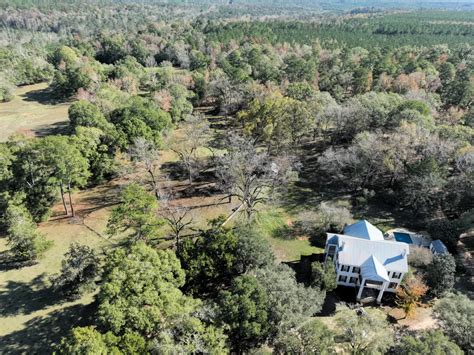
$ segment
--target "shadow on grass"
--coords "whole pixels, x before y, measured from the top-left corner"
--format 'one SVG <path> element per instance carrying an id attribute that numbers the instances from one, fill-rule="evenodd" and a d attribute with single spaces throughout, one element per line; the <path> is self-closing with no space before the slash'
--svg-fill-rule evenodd
<path id="1" fill-rule="evenodd" d="M 35 102 L 45 105 L 55 105 L 68 102 L 68 100 L 62 99 L 56 96 L 51 88 L 47 87 L 48 88 L 29 91 L 20 96 L 24 98 L 24 101 Z"/>
<path id="2" fill-rule="evenodd" d="M 53 353 L 55 345 L 59 344 L 61 338 L 67 335 L 70 329 L 77 326 L 84 326 L 92 324 L 92 318 L 96 308 L 94 303 L 89 305 L 76 305 L 60 310 L 54 311 L 45 316 L 38 316 L 26 322 L 24 329 L 11 333 L 0 338 L 0 353 L 5 354 L 49 354 Z"/>
<path id="3" fill-rule="evenodd" d="M 33 129 L 33 131 L 37 136 L 58 135 L 64 135 L 68 133 L 69 129 L 69 122 L 70 121 L 66 120 L 64 121 L 58 122 L 51 124 L 44 125 L 37 128 Z"/>
<path id="4" fill-rule="evenodd" d="M 19 315 L 25 315 L 65 301 L 64 296 L 56 292 L 46 284 L 46 274 L 41 274 L 35 278 L 30 282 L 24 282 L 8 281 L 0 292 L 0 303 L 2 307 L 0 311 L 0 315 L 4 317 Z"/>

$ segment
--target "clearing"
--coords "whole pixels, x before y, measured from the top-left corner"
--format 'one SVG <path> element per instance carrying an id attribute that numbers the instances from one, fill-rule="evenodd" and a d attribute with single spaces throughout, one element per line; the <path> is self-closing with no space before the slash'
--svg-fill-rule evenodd
<path id="1" fill-rule="evenodd" d="M 93 313 L 94 307 L 94 293 L 88 294 L 75 301 L 66 301 L 52 291 L 49 279 L 52 275 L 59 272 L 64 254 L 73 241 L 93 247 L 100 254 L 120 243 L 120 237 L 108 238 L 105 232 L 107 220 L 111 209 L 117 202 L 118 193 L 123 186 L 133 181 L 147 182 L 147 175 L 141 170 L 129 166 L 126 173 L 106 184 L 74 193 L 73 197 L 76 213 L 76 218 L 64 218 L 61 202 L 53 208 L 53 217 L 46 222 L 40 224 L 40 229 L 54 244 L 39 261 L 36 265 L 15 269 L 0 269 L 0 334 L 1 352 L 10 354 L 25 353 L 51 353 L 51 345 L 56 344 L 72 326 L 85 324 Z M 205 228 L 208 220 L 221 215 L 229 215 L 238 204 L 236 200 L 228 203 L 224 196 L 212 190 L 208 180 L 196 181 L 191 186 L 178 172 L 177 157 L 172 151 L 163 151 L 161 158 L 163 167 L 162 172 L 169 177 L 160 183 L 173 190 L 174 199 L 173 204 L 192 208 L 195 228 Z M 21 88 L 24 93 L 15 98 L 15 113 L 8 116 L 12 122 L 23 124 L 22 128 L 15 128 L 12 123 L 3 127 L 5 131 L 9 126 L 9 133 L 3 132 L 2 139 L 6 139 L 12 132 L 28 132 L 34 135 L 41 134 L 38 127 L 60 126 L 67 116 L 67 104 L 47 105 L 36 102 L 25 101 L 31 111 L 20 105 L 31 91 L 47 90 L 45 84 Z M 311 247 L 307 238 L 298 236 L 290 238 L 281 235 L 280 231 L 291 225 L 291 215 L 281 209 L 270 206 L 262 206 L 258 221 L 262 233 L 272 246 L 278 258 L 283 261 L 297 260 L 301 254 L 317 253 L 319 249 Z M 37 109 L 39 108 L 55 110 L 56 119 L 46 120 L 47 114 Z M 7 250 L 5 238 L 0 238 L 0 252 Z M 209 153 L 204 149 L 201 156 L 206 157 Z M 1 104 L 0 109 L 5 113 L 5 104 Z M 173 134 L 180 135 L 179 128 Z M 15 121 L 14 116 L 23 118 Z M 8 117 L 3 114 L 0 119 Z"/>
<path id="2" fill-rule="evenodd" d="M 15 133 L 20 133 L 29 136 L 39 136 L 51 134 L 56 134 L 64 129 L 68 123 L 68 110 L 70 103 L 55 101 L 47 83 L 40 83 L 17 88 L 15 92 L 15 96 L 12 101 L 5 103 L 0 103 L 0 142 L 6 141 L 8 137 Z"/>

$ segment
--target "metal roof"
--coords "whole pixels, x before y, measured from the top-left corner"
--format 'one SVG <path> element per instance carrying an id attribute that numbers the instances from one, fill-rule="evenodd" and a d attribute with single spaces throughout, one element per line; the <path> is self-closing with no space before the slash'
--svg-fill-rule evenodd
<path id="1" fill-rule="evenodd" d="M 440 240 L 439 239 L 431 242 L 431 247 L 434 251 L 435 253 L 439 254 L 443 254 L 448 252 L 447 248 L 444 243 Z"/>
<path id="2" fill-rule="evenodd" d="M 405 243 L 383 240 L 368 240 L 356 237 L 338 234 L 327 233 L 328 240 L 335 240 L 332 238 L 337 237 L 338 253 L 338 259 L 340 264 L 361 267 L 363 263 L 373 256 L 380 262 L 387 271 L 406 272 L 408 271 L 407 255 L 409 254 L 409 245 Z"/>
<path id="3" fill-rule="evenodd" d="M 362 277 L 368 280 L 377 281 L 385 281 L 389 282 L 390 280 L 386 268 L 382 264 L 376 257 L 372 255 L 361 265 L 361 273 Z"/>
<path id="4" fill-rule="evenodd" d="M 383 235 L 381 231 L 366 220 L 361 220 L 353 224 L 345 227 L 343 233 L 347 235 L 364 239 L 369 240 L 384 240 Z"/>

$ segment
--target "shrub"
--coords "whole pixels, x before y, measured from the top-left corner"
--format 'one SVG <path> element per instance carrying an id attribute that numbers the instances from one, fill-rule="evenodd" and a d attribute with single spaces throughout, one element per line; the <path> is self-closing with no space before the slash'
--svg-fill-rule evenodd
<path id="1" fill-rule="evenodd" d="M 416 275 L 409 273 L 405 277 L 401 285 L 397 290 L 396 294 L 397 298 L 396 302 L 405 312 L 407 318 L 411 316 L 415 313 L 416 307 L 420 304 L 419 299 L 427 293 L 428 288 L 420 277 Z"/>
<path id="2" fill-rule="evenodd" d="M 312 271 L 311 276 L 311 286 L 318 287 L 322 290 L 330 291 L 338 287 L 336 282 L 337 276 L 336 271 L 333 263 L 329 259 L 325 267 L 323 263 L 315 262 L 311 264 Z"/>
<path id="3" fill-rule="evenodd" d="M 433 294 L 437 296 L 443 295 L 444 293 L 448 292 L 453 288 L 455 280 L 456 263 L 454 258 L 451 254 L 447 253 L 446 254 L 436 255 L 433 258 L 433 262 L 428 266 L 427 271 L 427 280 Z"/>
<path id="4" fill-rule="evenodd" d="M 433 255 L 431 251 L 427 248 L 416 246 L 411 246 L 410 248 L 410 252 L 408 256 L 408 262 L 411 266 L 419 268 L 424 268 L 428 266 L 433 260 Z"/>
<path id="5" fill-rule="evenodd" d="M 3 81 L 1 82 L 0 83 L 0 102 L 7 102 L 12 100 L 14 96 L 14 86 L 10 83 Z"/>
<path id="6" fill-rule="evenodd" d="M 295 223 L 295 226 L 300 232 L 309 236 L 313 245 L 319 245 L 323 244 L 323 240 L 326 232 L 333 232 L 337 233 L 341 232 L 344 226 L 353 222 L 352 216 L 349 210 L 345 207 L 331 205 L 323 202 L 320 205 L 317 211 L 304 211 L 299 214 Z"/>

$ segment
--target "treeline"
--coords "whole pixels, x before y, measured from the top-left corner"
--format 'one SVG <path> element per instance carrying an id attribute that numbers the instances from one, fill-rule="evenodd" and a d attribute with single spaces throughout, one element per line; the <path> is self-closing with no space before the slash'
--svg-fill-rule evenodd
<path id="1" fill-rule="evenodd" d="M 261 21 L 247 22 L 210 25 L 206 30 L 209 38 L 221 42 L 227 42 L 231 40 L 241 41 L 243 39 L 262 38 L 274 44 L 284 42 L 306 44 L 310 45 L 314 41 L 318 40 L 325 45 L 369 48 L 373 46 L 385 48 L 396 48 L 404 45 L 425 46 L 430 46 L 442 43 L 453 45 L 461 45 L 465 43 L 473 44 L 473 24 L 466 23 L 450 22 L 450 13 L 446 13 L 445 23 L 439 23 L 435 20 L 431 21 L 428 11 L 424 22 L 417 18 L 392 17 L 388 15 L 377 16 L 367 19 L 353 19 L 341 20 L 337 18 L 330 21 L 304 22 L 286 21 Z"/>

